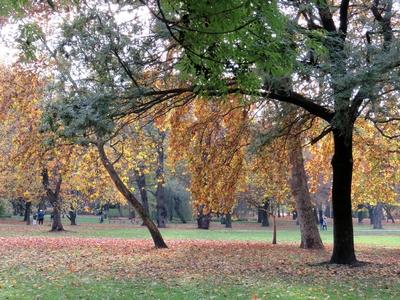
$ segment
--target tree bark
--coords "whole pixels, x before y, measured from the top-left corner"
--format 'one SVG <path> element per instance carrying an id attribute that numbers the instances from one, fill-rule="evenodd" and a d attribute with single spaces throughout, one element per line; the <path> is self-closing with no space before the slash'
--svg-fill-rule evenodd
<path id="1" fill-rule="evenodd" d="M 51 231 L 62 231 L 64 230 L 61 219 L 61 203 L 58 203 L 61 201 L 56 201 L 60 199 L 55 199 L 57 200 L 52 200 L 55 202 L 51 202 L 53 206 L 53 217 Z"/>
<path id="2" fill-rule="evenodd" d="M 291 137 L 289 149 L 289 159 L 291 166 L 291 179 L 290 181 L 291 191 L 296 203 L 296 211 L 297 211 L 301 235 L 301 242 L 300 247 L 306 249 L 320 249 L 324 248 L 315 219 L 315 210 L 311 201 L 311 196 L 308 188 L 307 177 L 305 169 L 300 136 L 296 135 L 296 136 Z"/>
<path id="3" fill-rule="evenodd" d="M 50 184 L 48 171 L 45 167 L 42 171 L 42 183 L 49 201 L 53 208 L 53 215 L 51 231 L 62 231 L 64 230 L 61 219 L 62 205 L 60 197 L 60 193 L 61 189 L 62 179 L 61 175 L 59 175 L 55 185 L 54 191 L 50 188 Z"/>
<path id="4" fill-rule="evenodd" d="M 133 194 L 126 186 L 121 179 L 112 164 L 109 160 L 105 152 L 104 148 L 104 144 L 100 143 L 97 146 L 102 163 L 109 174 L 116 187 L 126 199 L 133 207 L 138 213 L 142 219 L 144 224 L 148 229 L 152 237 L 154 244 L 156 248 L 168 248 L 163 239 L 162 236 L 157 227 L 150 218 L 146 212 L 144 208 L 139 201 Z"/>
<path id="5" fill-rule="evenodd" d="M 340 131 L 333 129 L 334 145 L 334 154 L 331 162 L 333 170 L 332 203 L 334 215 L 333 225 L 334 243 L 333 252 L 330 261 L 331 263 L 342 264 L 353 264 L 357 262 L 354 247 L 353 226 L 352 219 L 351 196 L 352 173 L 353 167 L 352 144 L 352 136 L 350 133 L 346 138 Z"/>

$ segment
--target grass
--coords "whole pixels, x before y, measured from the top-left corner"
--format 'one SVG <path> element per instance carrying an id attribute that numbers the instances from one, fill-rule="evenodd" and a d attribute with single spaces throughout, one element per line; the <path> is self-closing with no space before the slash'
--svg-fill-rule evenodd
<path id="1" fill-rule="evenodd" d="M 70 226 L 66 225 L 67 232 L 59 234 L 49 233 L 48 227 L 33 226 L 28 228 L 21 222 L 14 222 L 11 229 L 6 225 L 0 226 L 0 236 L 65 236 L 88 237 L 106 238 L 108 237 L 130 239 L 151 239 L 147 229 L 136 224 L 109 224 L 107 220 L 102 224 L 98 224 L 98 218 L 90 216 L 82 216 L 78 218 L 78 226 Z M 223 225 L 213 221 L 210 230 L 199 230 L 195 228 L 195 224 L 170 224 L 168 228 L 160 230 L 165 240 L 182 239 L 216 240 L 237 241 L 253 241 L 268 242 L 272 241 L 272 227 L 262 228 L 257 223 L 233 224 L 233 229 L 225 229 Z M 354 228 L 355 238 L 355 243 L 362 245 L 372 245 L 382 247 L 400 247 L 400 225 L 387 223 L 382 230 L 373 230 L 369 224 L 355 224 Z M 278 227 L 278 243 L 299 243 L 300 237 L 299 228 L 292 221 L 286 220 L 279 220 Z M 328 231 L 321 231 L 321 238 L 325 244 L 329 244 L 333 242 L 332 226 L 328 226 Z M 47 226 L 50 224 L 50 220 L 46 219 Z M 68 224 L 67 218 L 64 223 Z"/>
<path id="2" fill-rule="evenodd" d="M 147 230 L 139 225 L 123 224 L 99 224 L 96 217 L 79 217 L 79 226 L 66 226 L 67 232 L 50 234 L 48 226 L 27 226 L 16 220 L 0 220 L 0 299 L 239 299 L 400 299 L 400 225 L 384 224 L 385 230 L 372 230 L 370 225 L 355 225 L 355 237 L 358 258 L 371 264 L 356 268 L 318 265 L 329 258 L 332 238 L 331 225 L 327 232 L 320 232 L 328 251 L 307 251 L 298 249 L 299 229 L 290 220 L 278 220 L 278 245 L 271 245 L 272 233 L 270 228 L 260 228 L 258 224 L 233 224 L 234 229 L 226 229 L 218 223 L 213 223 L 210 230 L 196 230 L 194 224 L 172 225 L 161 231 L 171 249 L 159 251 L 151 249 L 151 242 L 142 240 L 150 238 Z"/>

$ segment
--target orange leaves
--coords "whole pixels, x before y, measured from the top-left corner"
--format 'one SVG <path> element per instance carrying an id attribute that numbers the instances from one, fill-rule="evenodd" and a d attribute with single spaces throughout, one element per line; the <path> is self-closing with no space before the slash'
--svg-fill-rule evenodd
<path id="1" fill-rule="evenodd" d="M 232 101 L 223 102 L 215 102 L 199 99 L 193 104 L 177 109 L 171 114 L 170 121 L 171 133 L 169 141 L 169 149 L 172 153 L 169 158 L 169 163 L 173 164 L 179 161 L 185 161 L 190 172 L 191 178 L 190 190 L 196 207 L 203 204 L 205 212 L 226 213 L 230 211 L 235 202 L 235 194 L 243 184 L 243 169 L 245 149 L 248 137 L 248 108 L 239 105 L 233 97 Z"/>
<path id="2" fill-rule="evenodd" d="M 342 266 L 318 264 L 329 259 L 328 252 L 303 250 L 292 245 L 272 245 L 264 243 L 248 242 L 211 241 L 189 240 L 169 240 L 170 249 L 158 250 L 153 249 L 151 241 L 125 239 L 60 237 L 56 238 L 44 237 L 10 237 L 0 239 L 0 249 L 2 261 L 7 261 L 6 268 L 22 266 L 26 268 L 41 269 L 44 274 L 58 272 L 65 274 L 72 273 L 107 278 L 111 276 L 118 279 L 139 278 L 145 278 L 164 281 L 193 280 L 212 278 L 223 281 L 233 276 L 236 280 L 245 281 L 253 279 L 280 278 L 286 282 L 304 281 L 313 281 L 317 278 L 320 283 L 327 281 L 351 281 L 355 278 L 362 280 L 375 280 L 379 278 L 389 281 L 398 279 L 398 275 L 400 271 L 400 263 L 397 258 L 400 252 L 396 249 L 377 249 L 361 248 L 359 252 L 359 259 L 371 263 L 361 267 Z"/>

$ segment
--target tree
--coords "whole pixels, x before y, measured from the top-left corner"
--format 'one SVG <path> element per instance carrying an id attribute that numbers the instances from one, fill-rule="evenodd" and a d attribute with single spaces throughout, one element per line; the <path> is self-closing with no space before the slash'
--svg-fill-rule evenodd
<path id="1" fill-rule="evenodd" d="M 320 249 L 324 247 L 315 221 L 311 199 L 308 187 L 306 171 L 305 170 L 300 135 L 296 135 L 292 137 L 289 147 L 289 158 L 291 165 L 291 179 L 290 183 L 293 196 L 296 202 L 296 208 L 298 212 L 298 216 L 301 230 L 301 248 L 312 249 Z"/>
<path id="2" fill-rule="evenodd" d="M 353 164 L 353 136 L 355 120 L 362 114 L 377 124 L 399 119 L 395 100 L 396 89 L 391 88 L 392 81 L 397 80 L 396 71 L 399 66 L 397 40 L 393 33 L 392 20 L 395 16 L 392 1 L 385 3 L 374 1 L 366 14 L 363 6 L 353 7 L 350 15 L 350 1 L 343 0 L 338 3 L 340 9 L 334 9 L 325 1 L 310 2 L 306 9 L 300 2 L 282 3 L 282 7 L 290 6 L 286 20 L 279 11 L 278 5 L 256 1 L 248 5 L 238 5 L 237 1 L 221 1 L 212 5 L 205 1 L 165 1 L 147 1 L 154 15 L 165 24 L 168 31 L 183 50 L 181 61 L 186 74 L 197 75 L 191 78 L 203 93 L 239 93 L 250 95 L 254 94 L 298 106 L 329 124 L 321 137 L 329 133 L 333 134 L 334 150 L 332 161 L 332 202 L 334 214 L 334 247 L 330 263 L 347 264 L 356 263 L 353 235 L 351 191 Z M 372 30 L 363 36 L 358 25 L 367 23 Z M 298 78 L 298 84 L 287 86 L 285 76 Z M 302 36 L 306 42 L 300 44 L 296 38 L 290 39 L 285 33 L 292 33 L 292 37 Z M 361 40 L 366 40 L 367 47 L 362 46 Z M 285 50 L 279 47 L 285 45 Z M 318 90 L 314 87 L 319 84 Z"/>

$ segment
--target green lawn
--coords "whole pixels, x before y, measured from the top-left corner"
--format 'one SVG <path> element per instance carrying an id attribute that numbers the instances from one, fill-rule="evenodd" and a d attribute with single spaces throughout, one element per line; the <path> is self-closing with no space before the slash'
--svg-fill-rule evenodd
<path id="1" fill-rule="evenodd" d="M 66 225 L 67 232 L 58 234 L 48 232 L 48 227 L 31 226 L 30 230 L 26 230 L 27 227 L 22 222 L 15 224 L 14 230 L 9 230 L 6 226 L 0 227 L 0 236 L 13 236 L 17 235 L 30 236 L 63 236 L 96 237 L 101 238 L 103 237 L 143 239 L 150 239 L 150 235 L 145 227 L 128 223 L 124 224 L 109 224 L 107 220 L 102 224 L 99 224 L 97 217 L 87 216 L 82 216 L 78 218 L 78 226 L 70 226 Z M 160 229 L 165 239 L 190 239 L 240 241 L 255 241 L 270 242 L 272 239 L 272 227 L 261 228 L 259 224 L 255 223 L 234 223 L 232 229 L 225 229 L 224 226 L 216 222 L 211 222 L 211 230 L 197 230 L 195 224 L 171 224 L 167 229 Z M 354 224 L 355 244 L 385 247 L 400 247 L 400 225 L 388 223 L 384 223 L 384 229 L 380 230 L 374 230 L 370 224 Z M 283 243 L 299 243 L 300 236 L 299 229 L 293 222 L 286 220 L 278 220 L 278 242 Z M 321 231 L 321 236 L 324 243 L 329 244 L 333 242 L 332 226 L 328 226 L 328 231 Z M 49 226 L 50 221 L 46 219 L 47 226 Z M 65 224 L 68 224 L 68 219 L 65 219 Z"/>
<path id="2" fill-rule="evenodd" d="M 260 228 L 258 224 L 233 224 L 234 229 L 226 229 L 218 223 L 213 223 L 210 230 L 196 230 L 193 224 L 179 225 L 173 224 L 161 231 L 171 249 L 165 250 L 153 250 L 146 229 L 138 225 L 124 224 L 99 224 L 96 217 L 80 217 L 78 226 L 66 226 L 67 232 L 50 233 L 48 223 L 43 226 L 27 226 L 16 220 L 0 220 L 0 299 L 202 299 L 400 299 L 400 225 L 385 224 L 385 230 L 372 230 L 370 225 L 355 225 L 355 232 L 358 258 L 370 264 L 354 268 L 318 264 L 329 259 L 332 237 L 331 225 L 328 231 L 321 234 L 328 251 L 308 251 L 299 249 L 299 228 L 290 220 L 278 220 L 278 245 L 271 245 L 272 233 L 270 228 Z"/>

